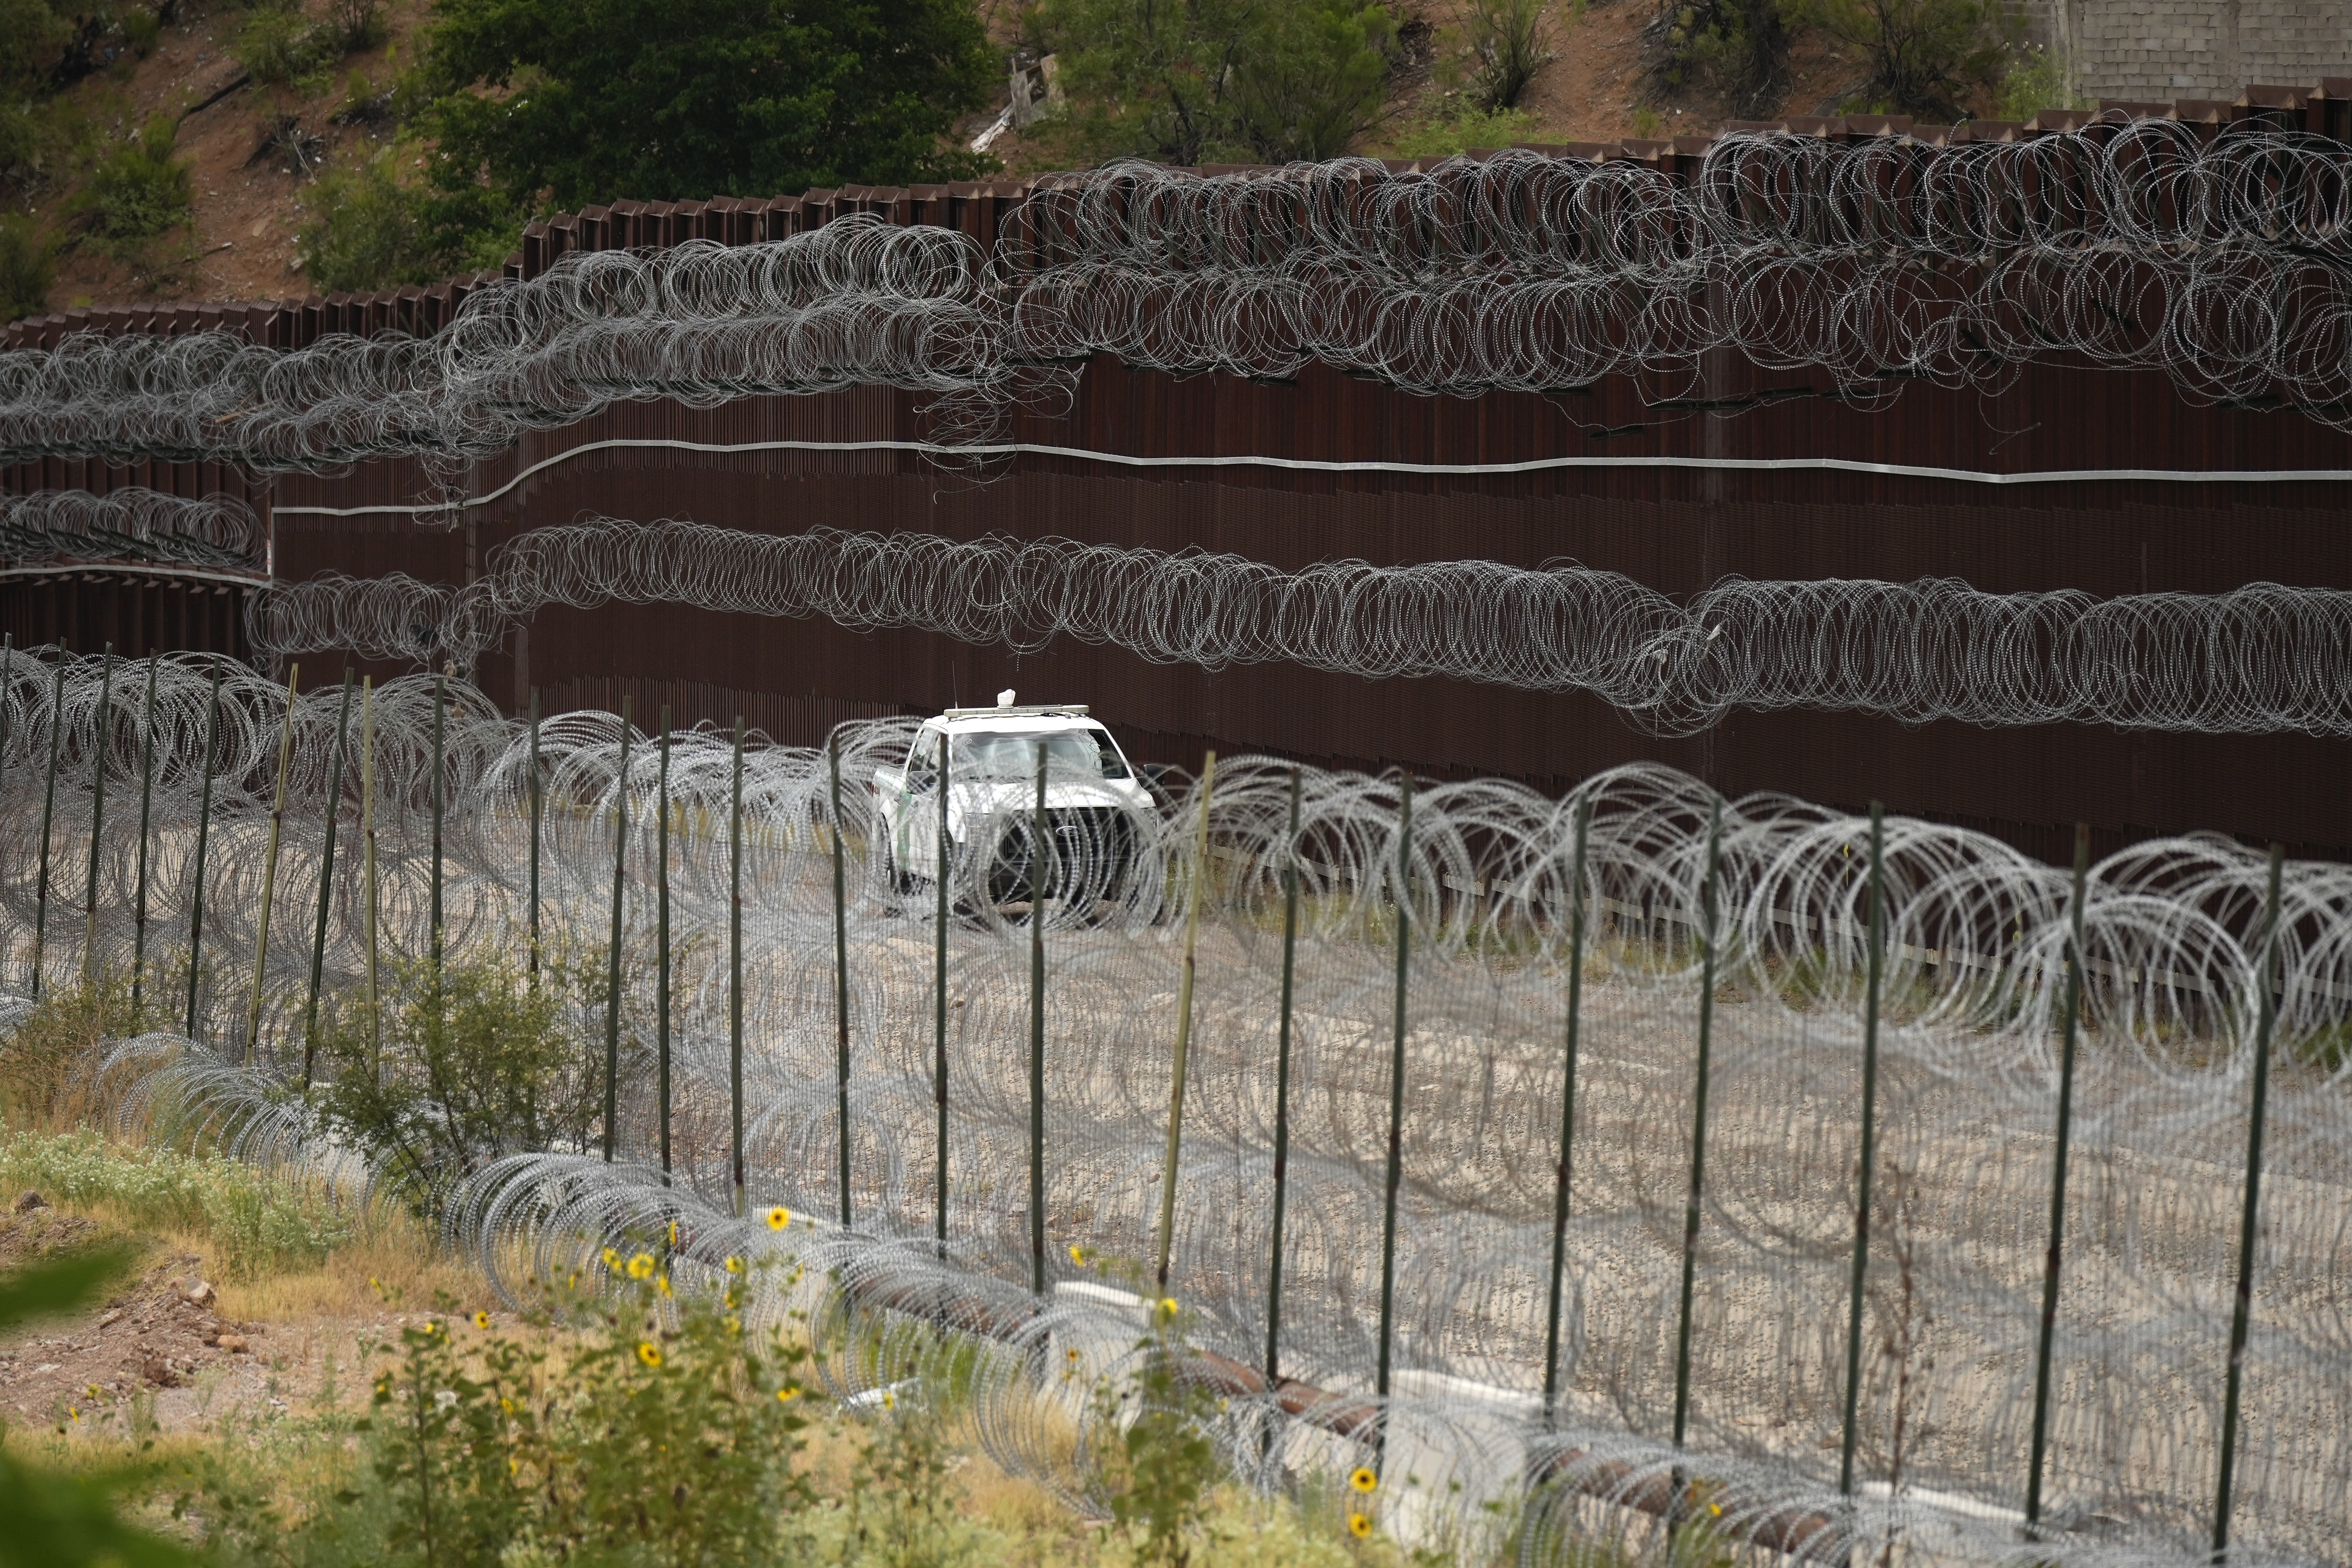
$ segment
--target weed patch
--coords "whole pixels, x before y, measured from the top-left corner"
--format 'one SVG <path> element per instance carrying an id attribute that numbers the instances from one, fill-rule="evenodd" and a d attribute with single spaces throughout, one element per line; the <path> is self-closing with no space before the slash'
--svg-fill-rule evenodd
<path id="1" fill-rule="evenodd" d="M 0 1191 L 37 1190 L 52 1202 L 80 1207 L 103 1206 L 131 1228 L 183 1232 L 209 1237 L 218 1249 L 225 1275 L 248 1280 L 267 1272 L 315 1266 L 354 1238 L 357 1211 L 317 1181 L 295 1176 L 275 1176 L 225 1156 L 126 1147 L 84 1132 L 53 1135 L 19 1132 L 0 1144 Z"/>

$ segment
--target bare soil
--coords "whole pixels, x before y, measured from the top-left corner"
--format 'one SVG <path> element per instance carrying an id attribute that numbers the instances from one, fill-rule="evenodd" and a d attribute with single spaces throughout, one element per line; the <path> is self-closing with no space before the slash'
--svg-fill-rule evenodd
<path id="1" fill-rule="evenodd" d="M 84 222 L 67 212 L 79 182 L 46 191 L 26 207 L 63 246 L 49 308 L 163 299 L 205 301 L 255 300 L 310 294 L 295 261 L 294 244 L 320 167 L 371 153 L 387 132 L 383 125 L 337 123 L 350 73 L 356 69 L 380 90 L 407 60 L 428 0 L 394 0 L 384 8 L 390 34 L 385 47 L 347 58 L 312 84 L 314 93 L 247 83 L 205 108 L 194 109 L 246 74 L 229 51 L 247 14 L 184 0 L 177 22 L 164 28 L 152 54 L 83 80 L 67 95 L 98 124 L 105 147 L 131 136 L 156 113 L 180 116 L 175 150 L 193 168 L 193 222 L 156 240 L 127 265 L 87 239 Z M 281 156 L 259 155 L 268 132 L 290 114 L 302 137 L 314 138 L 324 161 L 301 169 Z"/>
<path id="2" fill-rule="evenodd" d="M 394 1342 L 409 1316 L 390 1311 L 363 1317 L 309 1313 L 274 1323 L 225 1317 L 203 1255 L 165 1243 L 151 1243 L 133 1273 L 100 1305 L 0 1333 L 0 1421 L 57 1426 L 100 1422 L 134 1399 L 150 1400 L 154 1429 L 166 1434 L 199 1430 L 227 1415 L 257 1420 L 292 1412 L 331 1408 L 365 1394 L 367 1364 L 375 1347 Z M 107 1228 L 89 1217 L 44 1206 L 0 1215 L 0 1274 L 49 1254 L 105 1238 Z"/>

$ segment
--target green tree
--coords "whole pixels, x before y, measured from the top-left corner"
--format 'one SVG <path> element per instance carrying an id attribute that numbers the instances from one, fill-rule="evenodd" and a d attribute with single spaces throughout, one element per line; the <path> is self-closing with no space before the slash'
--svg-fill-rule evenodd
<path id="1" fill-rule="evenodd" d="M 192 212 L 192 173 L 188 164 L 173 156 L 177 123 L 170 116 L 159 114 L 100 163 L 76 202 L 88 214 L 98 239 L 120 257 L 127 257 L 142 244 L 187 221 Z"/>
<path id="2" fill-rule="evenodd" d="M 39 312 L 46 308 L 47 297 L 55 279 L 54 247 L 24 217 L 0 217 L 0 323 Z"/>
<path id="3" fill-rule="evenodd" d="M 960 116 L 981 106 L 996 76 L 995 60 L 970 0 L 438 0 L 422 66 L 408 89 L 418 131 L 436 144 L 429 177 L 445 202 L 432 216 L 436 224 L 625 199 L 663 200 L 782 194 L 845 183 L 897 184 L 969 177 L 991 163 L 941 141 Z"/>
<path id="4" fill-rule="evenodd" d="M 1072 93 L 1078 100 L 1081 139 L 1097 154 L 1137 153 L 1187 166 L 1206 161 L 1320 159 L 1337 155 L 1376 121 L 1384 100 L 1394 19 L 1380 0 L 1294 0 L 1271 5 L 1254 0 L 1050 0 L 1040 15 L 1041 28 L 1061 55 Z"/>
<path id="5" fill-rule="evenodd" d="M 42 112 L 50 70 L 72 29 L 50 0 L 0 0 L 0 179 L 22 180 L 45 149 L 45 118 Z"/>
<path id="6" fill-rule="evenodd" d="M 2021 22 L 1998 0 L 1800 0 L 1806 15 L 1862 50 L 1870 73 L 1858 96 L 1864 104 L 1928 121 L 1952 122 L 1967 117 L 1965 100 L 1974 93 L 1997 88 L 2012 60 L 2011 46 L 2021 32 Z"/>
<path id="7" fill-rule="evenodd" d="M 310 206 L 314 216 L 299 232 L 298 251 L 306 276 L 321 290 L 370 291 L 430 281 L 455 269 L 456 258 L 430 225 L 426 203 L 395 178 L 396 152 L 386 148 L 372 157 L 332 171 L 321 178 Z"/>
<path id="8" fill-rule="evenodd" d="M 1475 106 L 1488 112 L 1516 109 L 1538 69 L 1552 58 L 1546 0 L 1462 0 L 1457 21 L 1478 63 L 1469 80 Z"/>
<path id="9" fill-rule="evenodd" d="M 1994 106 L 2000 118 L 2021 121 L 2046 109 L 2072 109 L 2090 106 L 2069 88 L 2066 58 L 2059 52 L 2027 44 L 2014 53 L 2002 74 Z"/>
<path id="10" fill-rule="evenodd" d="M 1717 91 L 1738 118 L 1760 118 L 1777 113 L 1789 88 L 1789 58 L 1798 0 L 1691 0 L 1673 12 L 1665 32 L 1663 75 L 1669 87 L 1702 82 Z M 1868 5 L 1871 0 L 1823 0 L 1824 4 Z"/>
<path id="11" fill-rule="evenodd" d="M 394 961 L 381 1020 L 370 1014 L 363 1000 L 339 1009 L 327 1024 L 324 1051 L 337 1074 L 320 1100 L 326 1123 L 344 1143 L 363 1151 L 419 1212 L 431 1212 L 443 1182 L 507 1153 L 584 1143 L 602 1104 L 601 1063 L 568 1023 L 564 998 L 581 988 L 561 954 L 553 972 L 534 988 L 518 966 L 498 958 L 446 964 L 436 973 L 427 959 Z M 637 1067 L 634 1045 L 626 1065 Z"/>

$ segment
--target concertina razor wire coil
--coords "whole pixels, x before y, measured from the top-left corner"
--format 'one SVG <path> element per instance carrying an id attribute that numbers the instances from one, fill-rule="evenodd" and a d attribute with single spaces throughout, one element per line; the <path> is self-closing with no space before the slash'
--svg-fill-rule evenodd
<path id="1" fill-rule="evenodd" d="M 1681 605 L 1621 574 L 1564 563 L 1531 570 L 1479 559 L 1386 566 L 1345 560 L 1291 572 L 1237 555 L 991 535 L 968 542 L 915 531 L 757 533 L 672 520 L 644 525 L 595 517 L 524 532 L 492 550 L 482 576 L 461 587 L 426 584 L 404 574 L 274 584 L 247 600 L 248 640 L 264 658 L 326 649 L 468 668 L 514 626 L 549 605 L 676 605 L 735 614 L 825 618 L 855 631 L 923 627 L 970 644 L 1038 652 L 1057 637 L 1119 647 L 1152 662 L 1212 668 L 1277 661 L 1359 677 L 1443 676 L 1535 691 L 1591 691 L 1654 733 L 1697 733 L 1736 709 L 1822 708 L 1997 726 L 2072 721 L 2197 733 L 2352 733 L 2352 592 L 2258 583 L 2221 595 L 2161 593 L 2103 599 L 2077 591 L 1989 595 L 1957 580 L 1723 581 Z"/>
<path id="2" fill-rule="evenodd" d="M 1085 776 L 1054 773 L 1045 918 L 982 874 L 1022 848 L 1030 779 L 957 775 L 972 805 L 944 908 L 877 816 L 876 767 L 905 758 L 911 721 L 842 726 L 837 812 L 827 751 L 749 743 L 736 830 L 734 737 L 711 728 L 625 738 L 616 715 L 570 712 L 529 728 L 450 685 L 434 789 L 435 679 L 407 676 L 370 692 L 382 949 L 389 963 L 428 952 L 436 793 L 446 951 L 522 984 L 534 781 L 541 809 L 538 928 L 575 1055 L 542 1088 L 589 1109 L 540 1147 L 487 1145 L 437 1172 L 451 1235 L 512 1291 L 551 1269 L 603 1273 L 602 1248 L 657 1245 L 683 1287 L 737 1254 L 785 1260 L 760 1275 L 762 1312 L 807 1311 L 828 1383 L 845 1398 L 966 1388 L 982 1441 L 1010 1469 L 1097 1507 L 1117 1421 L 1090 1393 L 1130 1376 L 1150 1305 L 1114 1265 L 1151 1256 L 1167 1122 L 1169 1048 L 1187 900 L 1202 910 L 1170 1279 L 1212 1436 L 1241 1475 L 1314 1500 L 1376 1464 L 1380 1528 L 1409 1543 L 1554 1564 L 1685 1535 L 1810 1563 L 1901 1548 L 1926 1562 L 2007 1561 L 2020 1551 L 2065 1005 L 2071 879 L 1978 833 L 1895 819 L 1874 863 L 1870 823 L 1773 795 L 1727 803 L 1670 769 L 1615 769 L 1558 801 L 1493 779 L 1400 791 L 1399 782 L 1244 758 L 1217 766 L 1202 860 L 1192 849 L 1201 784 L 1171 775 L 1165 806 L 1113 835 L 1087 815 Z M 2345 1194 L 2351 1183 L 2352 869 L 2293 863 L 2273 921 L 2262 861 L 2231 843 L 2196 837 L 2133 845 L 2086 873 L 2064 1250 L 2039 1562 L 2205 1562 L 2255 1060 L 2270 1065 L 2232 1562 L 2341 1562 L 2352 1370 Z M 371 1179 L 297 1090 L 331 779 L 343 834 L 319 950 L 330 1014 L 346 1019 L 366 980 L 356 707 L 321 682 L 292 704 L 276 936 L 261 962 L 259 1037 L 244 1037 L 286 689 L 221 659 L 111 660 L 10 649 L 0 670 L 0 966 L 22 987 L 41 928 L 48 986 L 130 963 L 143 855 L 151 984 L 184 973 L 213 676 L 222 677 L 197 1038 L 157 1032 L 117 1047 L 132 1109 L 171 1107 L 244 1154 Z M 1875 1039 L 1877 1127 L 1853 1489 L 1836 1485 L 1863 1059 Z M 655 1100 L 657 844 L 667 831 L 671 945 L 671 1171 Z M 607 1063 L 601 975 L 623 800 L 619 1042 Z M 731 1014 L 741 997 L 745 1193 L 730 1190 Z M 141 798 L 153 671 L 149 833 L 90 831 L 100 780 L 110 828 Z M 1278 1137 L 1288 1173 L 1278 1323 L 1267 1213 Z M 1884 864 L 1881 1005 L 1869 1000 L 1872 864 Z M 1117 842 L 1131 878 L 1089 883 L 1067 871 Z M 1565 1173 L 1564 1287 L 1554 1316 L 1547 1259 Z M 728 941 L 735 856 L 743 879 L 740 992 Z M 1686 1387 L 1693 1425 L 1678 1447 L 1663 1414 Z M 1288 1020 L 1287 1096 L 1277 1096 L 1277 1019 Z M 1559 1393 L 1542 1400 L 1551 1322 Z"/>
<path id="3" fill-rule="evenodd" d="M 1559 392 L 1625 374 L 1652 378 L 1662 399 L 1703 386 L 1706 356 L 1731 349 L 1764 370 L 1821 370 L 1845 400 L 1881 406 L 1914 380 L 1998 392 L 2030 363 L 2161 370 L 2189 400 L 2282 405 L 2336 428 L 2352 427 L 2352 147 L 2242 124 L 2204 143 L 2191 126 L 2116 113 L 2086 129 L 2009 143 L 1851 142 L 1754 132 L 1719 136 L 1687 184 L 1651 165 L 1509 152 L 1402 174 L 1360 158 L 1210 177 L 1130 162 L 1039 181 L 988 251 L 959 231 L 851 215 L 785 239 L 732 248 L 700 240 L 656 251 L 568 253 L 538 278 L 485 285 L 431 338 L 330 336 L 302 350 L 265 349 L 222 331 L 177 336 L 71 334 L 53 349 L 0 354 L 0 462 L 51 456 L 233 460 L 267 472 L 319 472 L 394 453 L 415 455 L 443 473 L 621 401 L 667 399 L 705 408 L 751 395 L 881 384 L 924 393 L 940 457 L 1000 437 L 1014 407 L 1062 408 L 1095 354 L 1146 368 L 1285 378 L 1316 361 L 1414 393 Z"/>

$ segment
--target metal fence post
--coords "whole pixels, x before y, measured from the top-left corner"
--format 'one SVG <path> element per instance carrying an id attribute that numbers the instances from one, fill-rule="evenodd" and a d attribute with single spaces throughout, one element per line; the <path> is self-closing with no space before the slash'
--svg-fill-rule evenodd
<path id="1" fill-rule="evenodd" d="M 670 705 L 663 704 L 659 717 L 661 731 L 657 788 L 658 826 L 657 830 L 657 1090 L 661 1166 L 666 1183 L 672 1173 L 671 997 L 671 954 L 669 857 L 670 818 L 669 773 L 672 723 Z"/>
<path id="2" fill-rule="evenodd" d="M 430 973 L 436 1019 L 438 1015 L 445 947 L 444 915 L 444 739 L 446 674 L 436 673 L 432 735 L 432 781 L 430 795 L 431 829 L 429 886 L 429 919 Z"/>
<path id="3" fill-rule="evenodd" d="M 742 827 L 743 716 L 740 712 L 735 721 L 730 808 L 730 1068 L 731 1133 L 730 1168 L 734 1213 L 740 1217 L 748 1212 L 744 1142 L 742 928 L 741 866 Z"/>
<path id="4" fill-rule="evenodd" d="M 1278 1031 L 1276 1098 L 1273 1162 L 1274 1193 L 1271 1229 L 1265 1363 L 1266 1386 L 1271 1393 L 1280 1378 L 1278 1354 L 1286 1191 L 1290 1077 L 1292 1049 L 1296 938 L 1298 909 L 1298 842 L 1302 773 L 1295 765 L 1291 772 L 1286 837 L 1284 842 L 1284 936 Z"/>
<path id="5" fill-rule="evenodd" d="M 186 1003 L 184 1034 L 191 1039 L 195 1039 L 201 973 L 201 949 L 209 831 L 209 808 L 215 769 L 222 670 L 215 664 L 211 684 L 197 839 L 194 860 L 194 880 L 190 935 L 190 965 Z"/>
<path id="6" fill-rule="evenodd" d="M 1384 1402 L 1391 1394 L 1396 1233 L 1402 1171 L 1402 1125 L 1406 1051 L 1411 925 L 1412 816 L 1412 780 L 1410 771 L 1400 773 L 1396 910 L 1398 925 L 1394 965 L 1390 1116 L 1385 1172 L 1381 1276 L 1376 1393 Z"/>
<path id="7" fill-rule="evenodd" d="M 92 805 L 85 907 L 85 941 L 81 969 L 81 984 L 88 988 L 92 977 L 98 924 L 98 887 L 102 842 L 108 752 L 110 749 L 112 644 L 104 645 L 100 697 L 95 721 L 92 770 Z"/>
<path id="8" fill-rule="evenodd" d="M 1840 1489 L 1843 1496 L 1853 1496 L 1853 1463 L 1856 1447 L 1862 1328 L 1875 1148 L 1875 1105 L 1885 931 L 1883 805 L 1873 800 L 1870 810 L 1866 979 L 1861 1124 L 1854 1233 L 1851 1273 Z"/>
<path id="9" fill-rule="evenodd" d="M 1045 949 L 1044 942 L 1045 865 L 1049 838 L 1047 811 L 1047 746 L 1042 740 L 1037 745 L 1037 765 L 1030 870 L 1031 978 L 1030 1058 L 1030 1209 L 1033 1293 L 1042 1295 L 1045 1289 L 1044 1134 Z"/>
<path id="10" fill-rule="evenodd" d="M 147 919 L 154 735 L 154 701 L 159 658 L 151 648 L 143 709 L 142 752 L 142 800 L 134 901 L 134 957 L 132 968 L 132 1013 L 134 1027 L 143 1029 L 143 967 Z M 0 756 L 5 756 L 5 735 L 0 732 Z M 5 693 L 5 679 L 0 676 L 0 693 Z"/>
<path id="11" fill-rule="evenodd" d="M 628 773 L 631 735 L 630 698 L 625 693 L 621 702 L 619 751 L 614 783 L 615 820 L 614 868 L 607 973 L 608 990 L 605 1024 L 604 1090 L 603 1158 L 607 1164 L 614 1159 L 617 1131 L 617 1089 L 619 1030 L 622 998 L 622 951 L 628 823 Z"/>
<path id="12" fill-rule="evenodd" d="M 1673 1440 L 1676 1447 L 1684 1447 L 1687 1426 L 1696 1244 L 1701 1217 L 1715 980 L 1718 954 L 1717 904 L 1723 800 L 1718 794 L 1713 800 L 1702 889 L 1702 967 L 1693 1122 L 1691 1175 L 1685 1209 L 1677 1344 Z"/>
<path id="13" fill-rule="evenodd" d="M 1580 796 L 1576 812 L 1570 879 L 1570 940 L 1568 959 L 1568 990 L 1564 1043 L 1563 1093 L 1549 1291 L 1544 1394 L 1545 1418 L 1550 1420 L 1558 1405 L 1565 1266 L 1565 1233 L 1570 1214 L 1572 1139 L 1574 1126 L 1583 960 L 1587 931 L 1585 874 L 1591 802 L 1589 793 Z"/>
<path id="14" fill-rule="evenodd" d="M 541 858 L 543 788 L 541 758 L 541 711 L 539 689 L 534 687 L 530 692 L 529 868 L 529 936 L 528 972 L 531 987 L 537 989 L 541 961 Z"/>
<path id="15" fill-rule="evenodd" d="M 57 775 L 58 770 L 64 719 L 62 701 L 68 653 L 63 643 L 59 642 L 54 679 L 51 717 L 51 737 L 38 858 L 38 875 L 30 992 L 31 998 L 37 1001 L 41 994 L 46 940 L 46 920 L 48 902 L 50 856 Z"/>
<path id="16" fill-rule="evenodd" d="M 2277 973 L 2284 852 L 2282 845 L 2272 844 L 2268 864 L 2265 932 L 2257 977 L 2259 1000 L 2237 1280 L 2230 1346 L 2213 1532 L 2213 1562 L 2218 1565 L 2227 1560 L 2244 1355 L 2249 1331 L 2265 1121 L 2270 1047 L 2275 1024 Z"/>
<path id="17" fill-rule="evenodd" d="M 364 918 L 366 951 L 366 1002 L 371 1029 L 370 1079 L 380 1081 L 382 1026 L 379 944 L 380 906 L 373 760 L 374 738 L 372 676 L 362 678 L 362 815 L 364 889 Z"/>
<path id="18" fill-rule="evenodd" d="M 845 845 L 840 776 L 839 731 L 837 728 L 829 734 L 828 744 L 835 973 L 838 1158 L 841 1225 L 845 1231 L 852 1226 L 852 1132 L 849 1099 L 850 1057 L 849 995 L 846 952 Z"/>
<path id="19" fill-rule="evenodd" d="M 2074 872 L 2062 1032 L 2062 1050 L 2054 1142 L 2053 1183 L 2036 1365 L 2035 1395 L 2030 1446 L 2029 1477 L 2025 1504 L 2025 1530 L 2030 1540 L 2038 1531 L 2042 1498 L 2052 1359 L 2060 1289 L 2073 1093 L 2084 967 L 2084 931 L 2090 844 L 2088 824 L 2078 824 L 2075 830 Z"/>
<path id="20" fill-rule="evenodd" d="M 266 855 L 257 926 L 253 984 L 242 1053 L 247 1066 L 252 1065 L 257 1055 L 258 1033 L 266 973 L 266 962 L 274 893 L 274 886 L 287 794 L 291 733 L 299 681 L 299 662 L 289 666 L 276 784 Z"/>
<path id="21" fill-rule="evenodd" d="M 1171 1258 L 1174 1208 L 1180 1169 L 1181 1129 L 1196 966 L 1197 929 L 1208 876 L 1208 827 L 1216 752 L 1207 752 L 1201 784 L 1192 883 L 1179 978 L 1175 1042 L 1172 1051 L 1169 1123 L 1162 1175 L 1156 1279 L 1160 1295 L 1167 1297 Z"/>
<path id="22" fill-rule="evenodd" d="M 937 1120 L 936 1236 L 939 1256 L 943 1259 L 948 1234 L 950 1101 L 947 1043 L 949 885 L 950 866 L 950 740 L 942 728 L 938 783 L 934 882 L 935 908 L 934 1067 Z"/>
<path id="23" fill-rule="evenodd" d="M 331 908 L 334 858 L 347 754 L 348 721 L 353 681 L 353 672 L 347 666 L 338 716 L 335 758 L 326 805 L 319 901 L 305 1016 L 302 1089 L 308 1094 L 314 1072 L 317 1016 L 323 970 L 323 952 Z"/>

